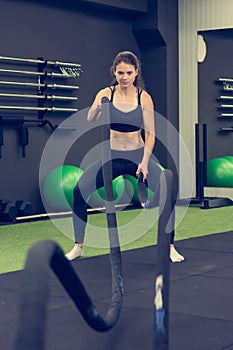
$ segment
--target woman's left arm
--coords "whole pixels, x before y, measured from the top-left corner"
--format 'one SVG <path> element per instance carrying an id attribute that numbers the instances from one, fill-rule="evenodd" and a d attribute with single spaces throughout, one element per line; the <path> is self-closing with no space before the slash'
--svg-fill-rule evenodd
<path id="1" fill-rule="evenodd" d="M 145 180 L 147 178 L 149 161 L 153 151 L 155 143 L 156 136 L 155 135 L 154 109 L 154 105 L 151 97 L 147 92 L 143 91 L 142 94 L 141 99 L 141 103 L 143 115 L 143 119 L 145 134 L 145 138 L 144 153 L 143 158 L 138 167 L 137 173 L 136 174 L 137 176 L 142 172 Z"/>

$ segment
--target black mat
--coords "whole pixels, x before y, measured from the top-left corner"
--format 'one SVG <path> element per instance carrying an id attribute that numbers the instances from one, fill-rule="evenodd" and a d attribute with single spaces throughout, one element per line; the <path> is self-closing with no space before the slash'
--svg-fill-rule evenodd
<path id="1" fill-rule="evenodd" d="M 176 242 L 177 246 L 186 258 L 185 262 L 178 264 L 171 264 L 170 311 L 170 350 L 233 350 L 233 232 L 229 232 Z M 48 350 L 64 350 L 68 349 L 83 350 L 152 350 L 153 328 L 153 308 L 155 264 L 156 247 L 149 247 L 122 253 L 125 291 L 123 310 L 119 322 L 110 332 L 102 334 L 96 332 L 88 327 L 56 278 L 51 271 L 51 291 L 48 312 L 47 334 L 46 341 Z M 108 308 L 111 291 L 111 280 L 109 260 L 109 256 L 102 256 L 93 258 L 79 260 L 72 263 L 81 278 L 99 310 L 104 314 Z M 0 350 L 12 350 L 15 337 L 15 328 L 18 300 L 18 291 L 21 272 L 16 272 L 0 275 Z"/>

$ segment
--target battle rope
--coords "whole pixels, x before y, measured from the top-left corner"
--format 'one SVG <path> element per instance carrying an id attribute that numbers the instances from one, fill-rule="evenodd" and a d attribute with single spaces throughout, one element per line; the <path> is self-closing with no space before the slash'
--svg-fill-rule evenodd
<path id="1" fill-rule="evenodd" d="M 103 173 L 105 189 L 106 203 L 106 210 L 110 247 L 110 257 L 112 272 L 112 295 L 111 304 L 105 318 L 100 315 L 97 310 L 80 279 L 70 263 L 64 255 L 64 253 L 57 243 L 47 240 L 37 243 L 31 247 L 26 258 L 25 267 L 22 276 L 20 293 L 19 298 L 19 309 L 15 342 L 15 350 L 43 350 L 45 347 L 45 335 L 49 292 L 50 270 L 52 269 L 90 327 L 99 332 L 105 332 L 111 329 L 115 325 L 119 318 L 121 310 L 123 297 L 123 285 L 121 261 L 121 254 L 118 239 L 118 235 L 115 210 L 112 190 L 111 171 L 111 155 L 109 147 L 109 118 L 106 101 L 107 100 L 103 100 Z"/>
<path id="2" fill-rule="evenodd" d="M 159 206 L 158 237 L 157 247 L 156 264 L 155 294 L 154 303 L 154 350 L 169 350 L 169 295 L 170 273 L 170 260 L 169 256 L 170 250 L 170 242 L 171 234 L 174 229 L 174 223 L 175 219 L 174 206 L 172 197 L 173 179 L 173 173 L 169 170 L 163 170 L 160 176 L 160 193 Z"/>

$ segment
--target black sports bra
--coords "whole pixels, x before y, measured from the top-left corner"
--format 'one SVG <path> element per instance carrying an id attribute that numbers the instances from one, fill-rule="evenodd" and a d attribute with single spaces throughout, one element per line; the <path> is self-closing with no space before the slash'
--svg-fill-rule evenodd
<path id="1" fill-rule="evenodd" d="M 137 90 L 138 96 L 138 106 L 134 109 L 128 112 L 124 112 L 116 108 L 113 104 L 113 99 L 115 91 L 115 85 L 112 89 L 110 86 L 111 92 L 110 107 L 110 111 L 111 129 L 116 131 L 123 132 L 132 132 L 140 130 L 142 126 L 143 122 L 141 103 L 141 99 L 140 101 L 142 91 Z"/>

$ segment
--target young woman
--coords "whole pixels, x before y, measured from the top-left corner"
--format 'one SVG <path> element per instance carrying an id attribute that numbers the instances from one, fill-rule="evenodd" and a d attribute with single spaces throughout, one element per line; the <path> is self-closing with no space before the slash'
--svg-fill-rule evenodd
<path id="1" fill-rule="evenodd" d="M 113 62 L 111 70 L 114 80 L 112 85 L 103 89 L 98 92 L 90 109 L 87 118 L 89 122 L 95 121 L 101 117 L 102 108 L 101 101 L 103 97 L 107 97 L 110 102 L 110 141 L 112 157 L 112 165 L 113 179 L 121 175 L 130 175 L 137 178 L 141 172 L 143 174 L 143 178 L 148 180 L 149 186 L 154 193 L 158 192 L 159 180 L 161 169 L 151 157 L 155 143 L 154 106 L 151 96 L 145 91 L 141 73 L 141 69 L 139 59 L 131 52 L 125 51 L 117 54 Z M 73 260 L 83 255 L 83 245 L 87 220 L 87 206 L 86 202 L 89 195 L 97 189 L 104 186 L 101 165 L 101 160 L 97 160 L 85 172 L 79 180 L 74 190 L 73 215 L 73 219 L 75 242 L 73 249 L 66 255 L 67 259 Z M 174 232 L 171 236 L 170 260 L 174 262 L 184 261 L 184 257 L 177 252 L 174 246 Z M 140 134 L 144 129 L 144 137 Z M 145 206 L 151 206 L 147 202 Z"/>

